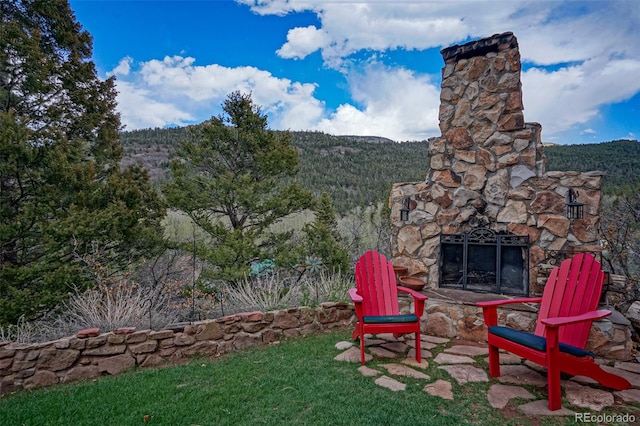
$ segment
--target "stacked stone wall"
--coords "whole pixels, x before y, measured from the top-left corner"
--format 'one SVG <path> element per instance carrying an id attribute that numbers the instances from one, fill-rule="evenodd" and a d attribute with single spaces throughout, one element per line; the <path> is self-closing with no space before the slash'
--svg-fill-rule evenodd
<path id="1" fill-rule="evenodd" d="M 285 339 L 350 326 L 354 321 L 354 307 L 345 303 L 325 303 L 317 308 L 302 307 L 264 313 L 258 312 L 243 313 L 191 324 L 161 331 L 122 329 L 85 338 L 74 336 L 39 344 L 21 344 L 9 342 L 0 342 L 0 394 L 85 379 L 90 379 L 104 375 L 116 375 L 134 367 L 155 367 L 183 362 L 194 356 L 214 357 L 248 347 L 272 343 Z"/>
<path id="2" fill-rule="evenodd" d="M 159 331 L 123 329 L 81 338 L 83 334 L 38 344 L 20 344 L 12 342 L 0 342 L 0 394 L 81 380 L 87 380 L 106 375 L 116 375 L 135 367 L 160 367 L 184 362 L 195 356 L 214 357 L 253 346 L 269 344 L 288 338 L 302 337 L 313 333 L 353 327 L 356 322 L 353 305 L 344 303 L 326 303 L 318 308 L 303 307 L 267 312 L 253 312 L 238 314 Z M 470 341 L 485 342 L 487 334 L 481 309 L 476 306 L 457 302 L 428 299 L 421 325 L 422 333 Z M 629 328 L 607 320 L 595 322 L 586 347 L 597 355 L 610 359 L 627 360 L 631 358 L 632 350 Z M 535 309 L 517 309 L 505 308 L 499 310 L 499 322 L 520 330 L 533 331 L 536 315 Z M 412 307 L 409 298 L 400 297 L 401 312 L 412 312 Z"/>

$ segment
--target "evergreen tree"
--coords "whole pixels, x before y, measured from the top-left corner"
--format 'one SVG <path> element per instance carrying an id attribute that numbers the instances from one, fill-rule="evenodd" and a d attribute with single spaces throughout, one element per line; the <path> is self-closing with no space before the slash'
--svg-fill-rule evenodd
<path id="1" fill-rule="evenodd" d="M 13 323 L 22 315 L 30 319 L 54 307 L 72 290 L 87 288 L 94 282 L 96 274 L 111 274 L 155 250 L 160 244 L 160 221 L 165 211 L 158 196 L 151 188 L 146 172 L 138 166 L 123 170 L 119 165 L 122 155 L 118 132 L 121 125 L 116 110 L 114 79 L 100 80 L 91 59 L 92 39 L 76 20 L 66 0 L 0 0 L 0 324 Z"/>
<path id="2" fill-rule="evenodd" d="M 170 206 L 186 213 L 197 226 L 206 232 L 211 240 L 198 242 L 198 254 L 214 266 L 213 277 L 236 281 L 249 272 L 251 262 L 270 258 L 283 259 L 292 252 L 287 244 L 291 233 L 276 233 L 269 231 L 272 225 L 289 214 L 300 211 L 312 203 L 312 195 L 293 180 L 297 172 L 298 154 L 291 144 L 291 138 L 288 132 L 274 132 L 267 129 L 267 118 L 253 102 L 250 95 L 232 92 L 223 103 L 223 114 L 191 129 L 191 135 L 181 146 L 171 164 L 172 181 L 162 188 Z"/>
<path id="3" fill-rule="evenodd" d="M 349 254 L 347 249 L 342 245 L 340 235 L 337 228 L 337 224 L 334 207 L 330 197 L 326 192 L 323 192 L 320 197 L 314 209 L 316 218 L 312 223 L 305 225 L 304 229 L 305 235 L 305 248 L 308 253 L 319 257 L 322 261 L 324 265 L 330 269 L 342 271 L 347 271 L 349 267 Z"/>

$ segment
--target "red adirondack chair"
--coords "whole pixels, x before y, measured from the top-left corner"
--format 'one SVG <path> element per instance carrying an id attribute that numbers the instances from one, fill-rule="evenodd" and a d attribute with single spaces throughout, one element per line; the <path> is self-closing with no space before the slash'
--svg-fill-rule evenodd
<path id="1" fill-rule="evenodd" d="M 552 270 L 541 297 L 481 302 L 476 304 L 483 308 L 484 321 L 488 328 L 489 362 L 490 377 L 500 377 L 499 349 L 504 349 L 547 368 L 548 394 L 549 410 L 557 410 L 561 408 L 561 396 L 560 375 L 561 371 L 576 376 L 586 376 L 594 379 L 604 386 L 618 390 L 628 389 L 632 385 L 625 379 L 605 371 L 594 362 L 592 353 L 584 350 L 592 322 L 606 317 L 612 313 L 607 310 L 597 310 L 604 278 L 600 263 L 590 254 L 579 254 L 564 261 Z M 497 307 L 507 303 L 540 303 L 537 324 L 533 334 L 498 325 Z"/>
<path id="2" fill-rule="evenodd" d="M 415 350 L 417 362 L 421 362 L 420 329 L 420 319 L 424 310 L 424 302 L 428 299 L 425 295 L 404 287 L 396 285 L 396 278 L 392 262 L 387 260 L 385 256 L 375 251 L 367 251 L 355 265 L 355 275 L 356 287 L 349 290 L 350 296 L 355 306 L 357 321 L 355 329 L 352 335 L 354 339 L 359 338 L 361 354 L 361 364 L 365 365 L 364 334 L 392 333 L 397 337 L 406 333 L 415 333 Z M 398 292 L 409 293 L 414 299 L 414 314 L 400 314 L 398 306 Z"/>

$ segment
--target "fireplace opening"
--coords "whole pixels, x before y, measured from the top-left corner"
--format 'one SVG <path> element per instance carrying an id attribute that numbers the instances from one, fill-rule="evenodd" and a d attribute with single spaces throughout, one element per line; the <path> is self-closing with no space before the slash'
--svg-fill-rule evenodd
<path id="1" fill-rule="evenodd" d="M 473 291 L 529 296 L 529 278 L 528 273 L 529 251 L 529 237 L 509 234 L 499 234 L 489 228 L 477 228 L 468 233 L 458 234 L 440 234 L 440 245 L 439 286 L 445 288 L 454 288 Z"/>

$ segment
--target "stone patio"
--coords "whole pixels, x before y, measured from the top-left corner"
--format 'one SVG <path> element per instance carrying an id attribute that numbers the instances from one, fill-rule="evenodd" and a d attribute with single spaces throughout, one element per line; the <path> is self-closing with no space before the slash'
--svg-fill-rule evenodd
<path id="1" fill-rule="evenodd" d="M 515 408 L 526 416 L 572 416 L 586 409 L 596 413 L 607 407 L 618 406 L 636 406 L 636 418 L 640 420 L 640 364 L 636 362 L 616 362 L 611 366 L 606 366 L 607 370 L 625 377 L 632 383 L 633 388 L 625 391 L 613 391 L 601 387 L 591 379 L 584 377 L 575 377 L 561 381 L 564 395 L 562 410 L 548 411 L 547 399 L 536 399 L 525 386 L 540 388 L 545 395 L 547 381 L 542 368 L 512 354 L 501 353 L 501 377 L 494 379 L 488 378 L 488 351 L 486 346 L 473 342 L 426 335 L 421 335 L 422 363 L 415 360 L 415 341 L 408 336 L 395 339 L 391 333 L 365 337 L 366 362 L 375 359 L 382 362 L 373 367 L 360 365 L 360 350 L 356 343 L 341 341 L 336 344 L 336 350 L 341 351 L 334 360 L 358 364 L 357 370 L 364 376 L 372 378 L 376 384 L 393 392 L 401 392 L 407 389 L 403 379 L 409 377 L 425 381 L 424 391 L 431 397 L 455 400 L 456 396 L 452 391 L 453 381 L 460 385 L 475 382 L 491 383 L 487 393 L 488 403 L 495 409 Z M 448 372 L 449 380 L 432 380 L 425 370 L 430 366 Z M 509 404 L 515 398 L 530 401 L 519 405 Z M 601 364 L 612 363 L 611 360 L 596 359 Z"/>

